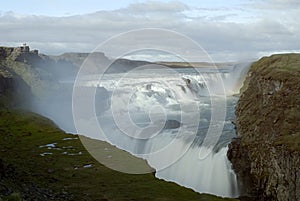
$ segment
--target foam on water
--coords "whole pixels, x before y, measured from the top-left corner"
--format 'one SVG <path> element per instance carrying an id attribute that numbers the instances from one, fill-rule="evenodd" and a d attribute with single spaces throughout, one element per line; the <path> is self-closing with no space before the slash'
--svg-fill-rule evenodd
<path id="1" fill-rule="evenodd" d="M 234 129 L 229 126 L 227 130 L 225 129 L 218 143 L 218 149 L 211 147 L 205 147 L 202 143 L 207 131 L 211 116 L 211 111 L 209 111 L 211 106 L 210 98 L 225 95 L 230 96 L 237 93 L 243 80 L 239 78 L 245 73 L 248 66 L 244 65 L 221 71 L 203 70 L 203 73 L 196 73 L 185 69 L 181 72 L 172 73 L 168 72 L 162 75 L 159 71 L 146 72 L 142 71 L 129 74 L 124 78 L 125 74 L 107 74 L 102 77 L 101 82 L 96 75 L 88 76 L 79 81 L 82 86 L 93 87 L 103 87 L 110 92 L 110 97 L 117 103 L 113 105 L 113 111 L 109 109 L 98 117 L 99 122 L 104 132 L 110 134 L 105 137 L 110 143 L 139 157 L 145 158 L 151 166 L 157 170 L 156 177 L 166 180 L 175 182 L 179 184 L 193 189 L 198 192 L 212 193 L 220 196 L 231 197 L 238 197 L 238 189 L 236 177 L 226 156 L 228 150 L 227 145 L 234 134 Z M 159 133 L 148 139 L 135 139 L 124 134 L 114 120 L 113 112 L 118 113 L 120 116 L 124 115 L 121 125 L 128 133 L 135 130 L 127 124 L 133 123 L 141 128 L 153 124 L 152 117 L 172 119 L 180 121 L 183 125 L 177 130 L 161 129 Z M 164 115 L 154 110 L 154 106 L 158 106 L 164 109 Z M 225 126 L 230 124 L 230 120 L 224 118 L 224 122 L 215 123 L 222 125 L 226 122 Z M 200 117 L 199 111 L 204 112 L 198 122 L 193 121 Z M 202 159 L 199 155 L 200 150 L 206 156 Z M 129 112 L 130 118 L 130 122 L 125 119 Z M 224 80 L 220 89 L 220 77 Z M 183 123 L 184 118 L 189 119 Z M 155 126 L 148 129 L 151 129 L 155 130 Z M 97 138 L 97 136 L 91 136 L 90 137 Z M 166 119 L 160 119 L 165 122 Z M 234 110 L 233 106 L 230 110 Z M 180 131 L 180 135 L 176 134 Z"/>

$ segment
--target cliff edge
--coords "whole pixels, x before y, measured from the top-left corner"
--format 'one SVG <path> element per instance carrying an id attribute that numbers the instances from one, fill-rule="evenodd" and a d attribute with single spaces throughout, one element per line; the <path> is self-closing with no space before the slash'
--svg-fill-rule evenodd
<path id="1" fill-rule="evenodd" d="M 265 200 L 292 201 L 300 200 L 300 97 L 300 54 L 280 54 L 268 57 L 264 57 L 252 65 L 249 71 L 241 91 L 241 95 L 237 105 L 236 112 L 237 118 L 236 125 L 238 136 L 230 145 L 228 155 L 238 176 L 242 193 L 242 196 L 250 197 L 254 200 Z"/>

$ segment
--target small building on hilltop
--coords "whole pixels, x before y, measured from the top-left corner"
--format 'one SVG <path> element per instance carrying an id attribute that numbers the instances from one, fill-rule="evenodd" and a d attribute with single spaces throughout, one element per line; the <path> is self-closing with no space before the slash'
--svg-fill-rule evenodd
<path id="1" fill-rule="evenodd" d="M 38 50 L 30 50 L 30 47 L 25 43 L 21 46 L 17 47 L 13 49 L 13 58 L 17 61 L 25 63 L 32 63 L 37 60 L 39 59 L 39 54 Z"/>
<path id="2" fill-rule="evenodd" d="M 30 48 L 25 42 L 22 46 L 15 48 L 15 51 L 19 53 L 26 53 L 30 52 Z"/>
<path id="3" fill-rule="evenodd" d="M 17 53 L 32 53 L 36 55 L 40 54 L 39 53 L 38 50 L 34 50 L 30 51 L 30 47 L 25 43 L 23 43 L 23 45 L 19 47 L 17 47 L 13 50 Z"/>

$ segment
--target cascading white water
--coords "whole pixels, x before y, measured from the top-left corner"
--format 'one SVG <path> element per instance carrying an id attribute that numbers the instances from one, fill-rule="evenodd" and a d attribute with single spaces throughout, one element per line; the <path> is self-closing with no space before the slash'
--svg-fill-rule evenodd
<path id="1" fill-rule="evenodd" d="M 171 73 L 163 73 L 159 71 L 143 72 L 133 73 L 121 82 L 119 82 L 119 78 L 124 76 L 119 74 L 106 74 L 100 82 L 93 76 L 87 77 L 81 81 L 81 85 L 89 87 L 103 87 L 111 93 L 116 104 L 112 105 L 113 110 L 108 110 L 97 118 L 109 142 L 139 157 L 145 158 L 151 166 L 157 170 L 156 175 L 159 178 L 172 181 L 200 192 L 210 193 L 226 197 L 234 197 L 238 196 L 238 190 L 236 177 L 226 156 L 227 150 L 226 146 L 235 133 L 233 127 L 224 131 L 217 145 L 220 148 L 203 147 L 202 142 L 206 135 L 211 117 L 211 97 L 217 97 L 225 91 L 227 97 L 237 93 L 241 82 L 242 72 L 246 72 L 248 65 L 245 65 L 221 71 L 214 71 L 210 69 L 201 69 L 201 74 L 185 69 L 175 75 Z M 128 133 L 136 131 L 129 125 L 133 123 L 143 128 L 150 124 L 154 123 L 149 115 L 150 110 L 153 116 L 162 117 L 160 112 L 155 113 L 153 107 L 158 105 L 164 109 L 167 119 L 174 119 L 181 122 L 181 127 L 176 129 L 161 129 L 157 135 L 148 139 L 134 139 L 132 136 L 124 135 L 124 130 Z M 115 122 L 114 113 L 125 117 L 118 123 Z M 224 89 L 220 89 L 218 84 L 220 75 L 223 79 Z M 148 154 L 158 152 L 170 144 L 174 145 L 159 154 Z M 199 153 L 200 149 L 207 153 L 205 158 L 200 158 Z M 232 116 L 227 116 L 225 127 L 229 125 Z M 195 122 L 200 112 L 194 108 L 200 108 L 201 113 L 199 122 Z M 127 121 L 126 116 L 129 112 L 131 121 Z M 182 122 L 183 117 L 190 120 Z M 230 107 L 229 110 L 234 110 L 234 107 Z M 156 130 L 155 126 L 149 129 Z M 123 130 L 119 130 L 121 125 Z M 97 138 L 97 136 L 91 136 L 90 137 Z M 184 104 L 184 110 L 181 108 Z M 176 134 L 180 131 L 180 135 Z"/>
<path id="2" fill-rule="evenodd" d="M 226 155 L 228 148 L 226 147 L 223 148 L 216 153 L 209 150 L 205 150 L 210 153 L 206 158 L 201 160 L 197 157 L 199 153 L 199 147 L 191 147 L 184 156 L 175 163 L 168 168 L 156 172 L 157 177 L 165 180 L 172 181 L 176 182 L 182 185 L 193 189 L 198 192 L 209 193 L 214 193 L 212 194 L 228 197 L 238 197 L 238 188 L 236 180 L 236 176 L 231 169 L 231 165 L 227 159 Z"/>

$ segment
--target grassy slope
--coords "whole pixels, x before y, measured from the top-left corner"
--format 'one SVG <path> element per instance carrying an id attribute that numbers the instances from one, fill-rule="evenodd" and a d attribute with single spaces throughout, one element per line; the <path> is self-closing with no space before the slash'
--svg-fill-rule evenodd
<path id="1" fill-rule="evenodd" d="M 7 170 L 2 173 L 0 183 L 24 196 L 24 191 L 28 199 L 34 199 L 34 191 L 31 196 L 27 191 L 32 191 L 31 188 L 47 189 L 38 191 L 40 195 L 36 199 L 38 200 L 45 196 L 44 200 L 48 200 L 56 195 L 55 201 L 61 199 L 64 194 L 63 200 L 146 200 L 159 200 L 163 201 L 172 200 L 188 201 L 197 200 L 225 200 L 211 195 L 201 195 L 190 190 L 179 186 L 175 184 L 156 179 L 153 174 L 133 175 L 117 172 L 107 168 L 99 163 L 88 154 L 78 139 L 68 140 L 62 139 L 77 136 L 67 134 L 60 130 L 51 122 L 45 118 L 32 113 L 21 111 L 0 111 L 0 157 L 5 165 Z M 56 142 L 56 148 L 61 148 L 61 150 L 50 149 L 39 146 Z M 62 154 L 63 152 L 74 153 L 82 152 L 82 155 L 77 155 L 73 156 Z M 110 144 L 98 141 L 100 147 L 107 147 L 111 148 Z M 53 153 L 52 155 L 40 156 L 45 152 L 49 152 Z M 86 164 L 92 164 L 92 168 L 82 168 Z M 64 147 L 72 146 L 72 148 L 64 148 Z M 48 196 L 44 192 L 50 192 Z"/>
<path id="2" fill-rule="evenodd" d="M 242 93 L 246 92 L 244 100 L 240 100 L 241 104 L 246 108 L 251 108 L 250 112 L 254 112 L 254 114 L 250 115 L 242 111 L 239 118 L 251 125 L 263 125 L 262 128 L 265 128 L 267 134 L 271 129 L 275 129 L 277 134 L 276 139 L 272 139 L 276 145 L 284 145 L 289 149 L 295 151 L 300 151 L 300 123 L 299 125 L 300 117 L 300 98 L 299 94 L 300 90 L 300 54 L 278 54 L 268 57 L 264 57 L 253 64 L 250 70 L 250 74 L 254 77 L 254 74 L 261 76 L 265 83 L 273 80 L 279 83 L 283 83 L 280 90 L 273 94 L 267 91 L 267 89 L 256 88 L 252 87 L 256 85 L 265 84 L 260 80 L 253 80 L 257 83 L 252 83 L 251 88 L 249 88 L 250 77 L 247 78 L 243 87 L 241 90 Z M 268 104 L 261 106 L 258 101 L 258 97 L 262 100 L 269 100 Z"/>
<path id="3" fill-rule="evenodd" d="M 273 55 L 269 57 L 264 57 L 258 61 L 254 63 L 251 69 L 252 71 L 257 72 L 258 72 L 267 79 L 272 79 L 291 83 L 292 82 L 297 83 L 299 80 L 299 76 L 297 76 L 300 72 L 300 54 L 292 53 L 294 54 L 279 54 Z"/>

